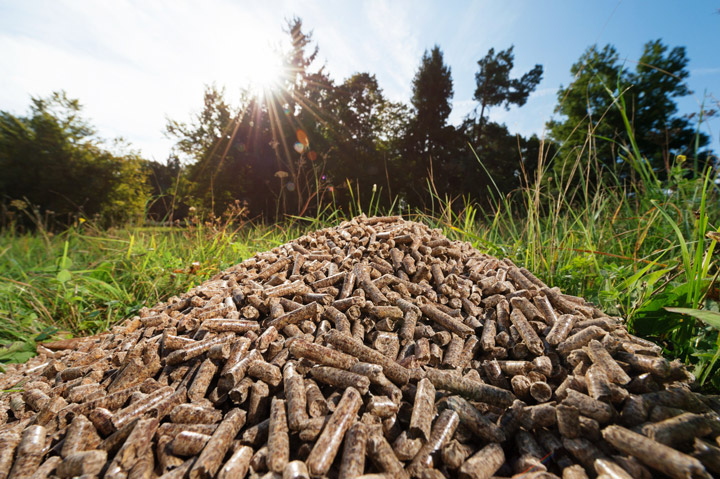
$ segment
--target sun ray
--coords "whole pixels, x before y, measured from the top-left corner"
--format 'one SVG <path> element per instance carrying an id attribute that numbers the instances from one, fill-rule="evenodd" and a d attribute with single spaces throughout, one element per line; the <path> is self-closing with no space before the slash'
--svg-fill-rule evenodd
<path id="1" fill-rule="evenodd" d="M 268 113 L 270 117 L 271 125 L 274 120 L 281 140 L 280 142 L 283 148 L 285 155 L 287 163 L 288 168 L 292 173 L 292 165 L 289 150 L 286 142 L 285 135 L 281 126 L 277 112 L 273 107 L 273 105 L 265 103 L 268 107 Z M 275 98 L 274 95 L 270 95 L 268 99 L 272 102 Z M 294 174 L 295 177 L 298 176 Z"/>
<path id="2" fill-rule="evenodd" d="M 300 104 L 301 107 L 305 109 L 326 127 L 335 133 L 345 134 L 349 134 L 349 131 L 346 125 L 342 124 L 338 118 L 331 112 L 327 112 L 330 116 L 329 121 L 318 114 L 315 110 L 321 111 L 321 109 L 316 103 L 304 96 L 293 93 L 291 94 L 293 100 Z M 288 92 L 282 91 L 277 92 L 282 95 L 284 95 Z M 339 125 L 340 129 L 337 128 Z"/>
<path id="3" fill-rule="evenodd" d="M 244 72 L 245 77 L 250 91 L 254 94 L 259 97 L 265 96 L 273 91 L 277 89 L 286 70 L 283 65 L 281 57 L 275 50 L 269 48 L 259 48 L 254 50 L 247 62 L 247 67 Z"/>

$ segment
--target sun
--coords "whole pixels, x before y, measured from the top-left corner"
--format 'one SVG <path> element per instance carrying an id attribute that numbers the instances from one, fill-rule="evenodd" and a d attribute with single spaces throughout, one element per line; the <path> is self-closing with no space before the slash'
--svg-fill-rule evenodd
<path id="1" fill-rule="evenodd" d="M 257 94 L 262 94 L 267 91 L 271 91 L 277 88 L 283 75 L 283 69 L 281 57 L 277 52 L 268 47 L 255 49 L 248 55 L 243 66 L 243 73 L 250 89 Z"/>

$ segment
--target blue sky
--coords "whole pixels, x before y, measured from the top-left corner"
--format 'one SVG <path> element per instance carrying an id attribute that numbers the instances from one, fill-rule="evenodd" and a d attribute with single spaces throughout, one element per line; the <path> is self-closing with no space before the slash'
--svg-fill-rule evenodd
<path id="1" fill-rule="evenodd" d="M 424 50 L 439 43 L 452 70 L 455 88 L 454 107 L 450 120 L 457 123 L 476 106 L 472 100 L 477 62 L 492 46 L 497 50 L 515 44 L 515 72 L 520 75 L 537 63 L 544 65 L 544 79 L 523 109 L 492 109 L 490 118 L 506 123 L 512 132 L 542 134 L 544 124 L 552 114 L 559 85 L 570 83 L 570 67 L 590 44 L 614 44 L 631 69 L 647 41 L 661 37 L 666 45 L 687 47 L 692 95 L 679 101 L 682 113 L 698 112 L 705 89 L 717 109 L 720 98 L 720 1 L 642 1 L 638 0 L 550 1 L 526 0 L 492 1 L 399 1 L 393 0 L 337 1 L 283 0 L 245 1 L 220 0 L 196 1 L 0 0 L 0 110 L 25 113 L 31 96 L 42 96 L 63 88 L 85 106 L 85 113 L 105 138 L 124 137 L 146 157 L 164 162 L 173 143 L 162 136 L 166 118 L 187 119 L 201 108 L 204 85 L 213 82 L 226 87 L 230 99 L 252 76 L 253 69 L 266 63 L 270 46 L 287 40 L 282 32 L 284 20 L 296 15 L 302 18 L 306 29 L 312 30 L 328 72 L 337 82 L 357 71 L 374 72 L 389 99 L 409 102 L 411 82 Z M 712 147 L 719 152 L 720 120 L 716 119 L 704 127 L 712 138 Z"/>

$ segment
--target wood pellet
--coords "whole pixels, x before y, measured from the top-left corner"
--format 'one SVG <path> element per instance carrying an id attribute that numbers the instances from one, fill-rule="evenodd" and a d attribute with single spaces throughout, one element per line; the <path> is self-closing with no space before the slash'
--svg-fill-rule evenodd
<path id="1" fill-rule="evenodd" d="M 103 477 L 110 479 L 353 478 L 431 479 L 442 478 L 720 478 L 720 398 L 697 394 L 693 376 L 678 363 L 665 360 L 658 345 L 628 334 L 621 318 L 610 317 L 581 298 L 566 295 L 508 259 L 493 258 L 464 243 L 448 240 L 437 230 L 396 217 L 369 218 L 361 216 L 250 257 L 182 295 L 145 309 L 104 335 L 39 345 L 38 355 L 22 365 L 8 365 L 0 381 L 0 469 L 0 479 Z"/>

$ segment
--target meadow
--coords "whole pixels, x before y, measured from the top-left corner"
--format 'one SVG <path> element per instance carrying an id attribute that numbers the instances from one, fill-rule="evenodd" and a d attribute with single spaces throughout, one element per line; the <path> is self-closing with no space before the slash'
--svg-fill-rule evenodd
<path id="1" fill-rule="evenodd" d="M 661 344 L 668 356 L 688 363 L 703 389 L 720 392 L 720 315 L 718 311 L 718 264 L 716 227 L 719 219 L 717 173 L 710 169 L 688 178 L 684 156 L 675 158 L 668 178 L 661 181 L 631 149 L 624 153 L 641 179 L 624 188 L 618 177 L 604 175 L 593 185 L 579 158 L 567 177 L 549 178 L 554 172 L 546 166 L 549 159 L 541 157 L 534 177 L 525 179 L 526 186 L 504 196 L 488 191 L 491 207 L 433 194 L 432 181 L 427 184 L 432 207 L 419 211 L 396 204 L 382 211 L 374 195 L 366 205 L 354 200 L 348 205 L 330 204 L 311 217 L 287 217 L 283 223 L 269 225 L 250 222 L 207 222 L 195 217 L 181 227 L 127 226 L 105 229 L 81 218 L 71 228 L 55 234 L 44 228 L 42 220 L 27 209 L 16 212 L 36 219 L 35 232 L 24 234 L 10 225 L 0 235 L 0 361 L 22 361 L 33 355 L 38 341 L 99 333 L 135 314 L 139 309 L 185 291 L 235 263 L 315 229 L 331 226 L 357 214 L 395 214 L 439 228 L 450 238 L 471 242 L 479 250 L 500 257 L 508 257 L 534 272 L 549 285 L 588 299 L 614 316 L 623 317 L 630 331 Z"/>

